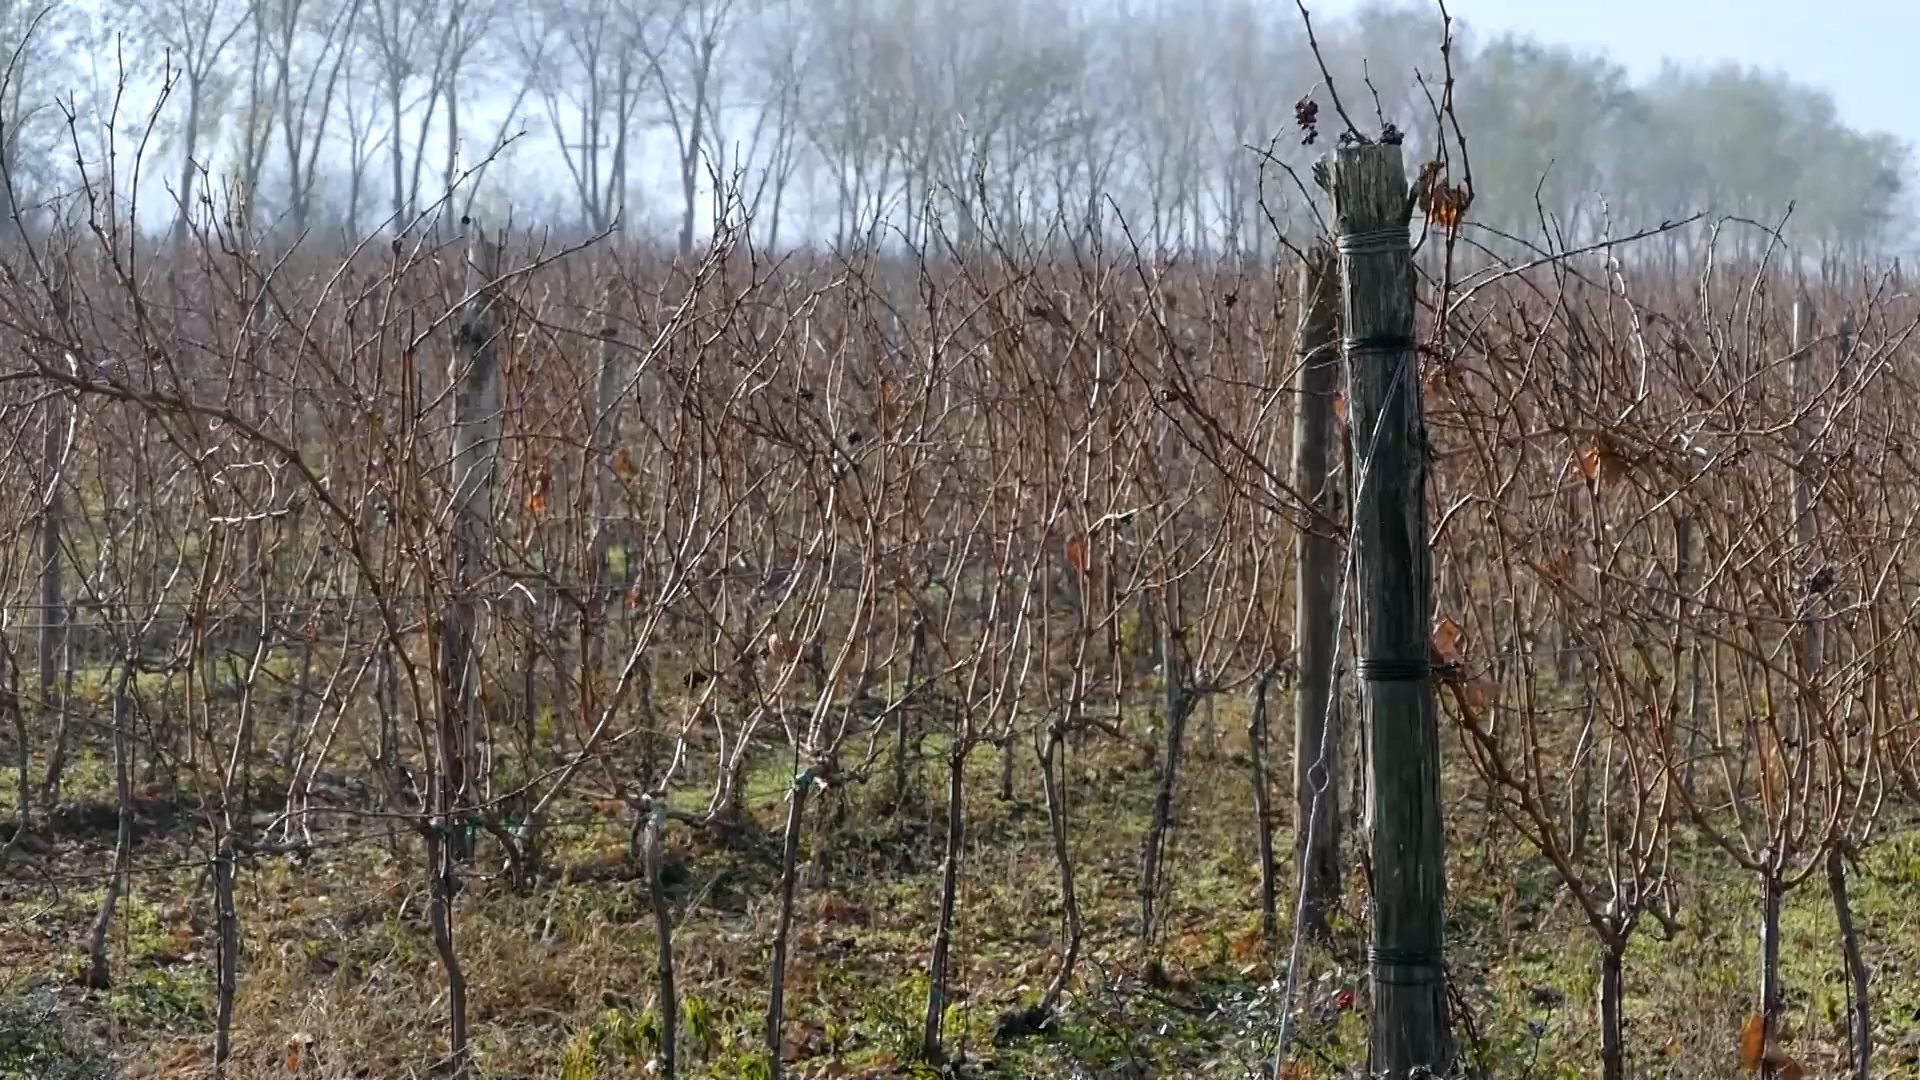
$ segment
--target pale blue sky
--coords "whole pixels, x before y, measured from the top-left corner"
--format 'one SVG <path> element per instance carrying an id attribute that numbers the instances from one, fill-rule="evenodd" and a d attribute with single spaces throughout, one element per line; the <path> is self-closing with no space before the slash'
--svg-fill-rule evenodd
<path id="1" fill-rule="evenodd" d="M 1795 80 L 1825 88 L 1833 97 L 1843 118 L 1854 127 L 1891 132 L 1920 148 L 1920 29 L 1920 0 L 1448 0 L 1450 11 L 1488 36 L 1508 30 L 1608 54 L 1638 78 L 1656 72 L 1664 58 L 1691 65 L 1730 60 L 1785 72 Z M 1308 0 L 1315 15 L 1344 13 L 1360 6 L 1361 0 Z"/>

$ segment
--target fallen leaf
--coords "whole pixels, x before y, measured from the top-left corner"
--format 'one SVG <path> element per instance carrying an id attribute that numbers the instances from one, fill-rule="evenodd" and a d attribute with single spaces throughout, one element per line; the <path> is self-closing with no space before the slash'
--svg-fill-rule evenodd
<path id="1" fill-rule="evenodd" d="M 1739 1057 L 1740 1067 L 1746 1071 L 1756 1071 L 1760 1068 L 1765 1052 L 1765 1022 L 1762 1014 L 1754 1013 L 1748 1018 L 1741 1032 L 1739 1047 Z"/>
<path id="2" fill-rule="evenodd" d="M 164 1078 L 185 1077 L 199 1074 L 203 1067 L 201 1048 L 191 1041 L 182 1040 L 176 1043 L 171 1051 L 159 1065 L 159 1075 Z"/>
<path id="3" fill-rule="evenodd" d="M 839 892 L 828 892 L 821 895 L 816 905 L 816 917 L 819 921 L 828 923 L 843 922 L 865 922 L 866 912 L 855 903 Z"/>
<path id="4" fill-rule="evenodd" d="M 286 1065 L 289 1072 L 298 1073 L 301 1069 L 307 1048 L 315 1041 L 311 1034 L 304 1032 L 295 1032 L 288 1037 L 286 1044 Z"/>
<path id="5" fill-rule="evenodd" d="M 802 1060 L 820 1055 L 827 1049 L 822 1025 L 811 1021 L 796 1020 L 787 1022 L 783 1030 L 781 1042 L 781 1055 L 783 1060 Z"/>

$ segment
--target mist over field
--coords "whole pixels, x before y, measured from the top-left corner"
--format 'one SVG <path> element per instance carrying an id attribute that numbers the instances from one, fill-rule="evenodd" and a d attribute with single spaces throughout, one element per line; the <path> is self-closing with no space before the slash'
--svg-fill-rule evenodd
<path id="1" fill-rule="evenodd" d="M 1071 234 L 1123 216 L 1152 251 L 1274 253 L 1273 230 L 1312 231 L 1300 191 L 1271 164 L 1308 162 L 1293 123 L 1294 105 L 1324 81 L 1295 5 L 1215 0 L 1140 6 L 1073 0 L 971 0 L 933 4 L 884 0 L 372 0 L 146 0 L 114 7 L 13 3 L 0 12 L 0 41 L 11 55 L 1 142 L 17 205 L 70 214 L 76 157 L 98 178 L 110 170 L 145 227 L 164 231 L 181 212 L 202 223 L 233 216 L 287 238 L 315 228 L 354 234 L 479 206 L 490 223 L 589 232 L 609 229 L 686 250 L 712 233 L 717 199 L 742 199 L 763 247 L 884 242 L 916 248 L 992 217 L 1003 229 Z M 1609 55 L 1480 26 L 1471 4 L 1458 9 L 1450 67 L 1437 51 L 1442 15 L 1431 5 L 1369 2 L 1318 17 L 1314 36 L 1352 114 L 1406 131 L 1411 154 L 1437 144 L 1435 113 L 1451 76 L 1480 194 L 1478 224 L 1533 240 L 1627 232 L 1703 210 L 1778 223 L 1793 204 L 1790 232 L 1807 251 L 1851 258 L 1906 249 L 1911 230 L 1909 147 L 1890 134 L 1849 124 L 1824 89 L 1733 57 L 1632 75 Z M 109 166 L 107 129 L 123 143 Z"/>

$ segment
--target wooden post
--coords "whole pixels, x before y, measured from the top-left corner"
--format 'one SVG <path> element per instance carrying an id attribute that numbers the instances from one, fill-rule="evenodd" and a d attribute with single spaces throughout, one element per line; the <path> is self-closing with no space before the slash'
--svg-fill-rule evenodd
<path id="1" fill-rule="evenodd" d="M 1311 250 L 1302 269 L 1301 307 L 1296 341 L 1295 412 L 1292 471 L 1295 489 L 1309 499 L 1309 519 L 1297 537 L 1295 634 L 1298 681 L 1294 704 L 1294 793 L 1295 811 L 1294 876 L 1303 928 L 1318 938 L 1327 936 L 1327 911 L 1337 901 L 1341 883 L 1334 784 L 1339 758 L 1337 704 L 1332 695 L 1340 546 L 1335 523 L 1338 512 L 1329 467 L 1334 436 L 1334 400 L 1338 391 L 1339 361 L 1335 339 L 1337 290 L 1334 254 L 1323 246 Z"/>
<path id="2" fill-rule="evenodd" d="M 470 858 L 470 833 L 463 820 L 452 820 L 455 805 L 471 802 L 473 779 L 468 774 L 473 738 L 473 715 L 479 680 L 477 608 L 472 589 L 481 575 L 500 427 L 499 379 L 490 283 L 498 276 L 499 250 L 467 218 L 462 220 L 469 230 L 466 277 L 467 305 L 460 323 L 459 342 L 449 379 L 453 390 L 452 517 L 448 590 L 441 645 L 440 757 L 442 805 L 436 808 L 457 861 Z"/>
<path id="3" fill-rule="evenodd" d="M 51 723 L 53 733 L 42 796 L 49 807 L 58 801 L 70 732 L 67 713 L 71 703 L 72 662 L 69 632 L 70 617 L 64 589 L 65 459 L 79 411 L 62 393 L 48 397 L 42 450 L 46 479 L 45 499 L 37 522 L 38 558 L 38 690 L 41 715 Z M 63 323 L 71 317 L 64 280 L 48 291 L 54 312 Z M 27 823 L 31 808 L 25 801 L 20 808 L 21 822 Z"/>
<path id="4" fill-rule="evenodd" d="M 1868 971 L 1861 952 L 1859 937 L 1852 914 L 1846 876 L 1847 861 L 1852 854 L 1853 837 L 1845 834 L 1830 842 L 1826 865 L 1829 888 L 1834 907 L 1849 984 L 1849 1029 L 1853 1080 L 1866 1080 L 1872 1073 L 1873 1031 Z M 1853 365 L 1857 331 L 1850 316 L 1843 316 L 1836 329 L 1835 357 L 1839 370 L 1844 373 Z"/>
<path id="5" fill-rule="evenodd" d="M 1354 566 L 1358 591 L 1358 672 L 1362 681 L 1361 702 L 1369 734 L 1372 875 L 1370 971 L 1373 1002 L 1368 1068 L 1371 1075 L 1400 1080 L 1417 1068 L 1446 1076 L 1453 1061 L 1443 974 L 1444 839 L 1441 818 L 1437 705 L 1430 673 L 1431 568 L 1424 500 L 1426 446 L 1415 345 L 1415 285 L 1407 226 L 1411 206 L 1401 147 L 1394 145 L 1358 145 L 1338 148 L 1334 165 L 1334 198 L 1342 276 L 1354 476 Z"/>
<path id="6" fill-rule="evenodd" d="M 66 399 L 56 394 L 49 398 L 42 447 L 48 485 L 38 522 L 38 693 L 42 715 L 50 720 L 55 733 L 46 776 L 45 799 L 50 804 L 58 799 L 69 731 L 66 715 L 67 698 L 59 691 L 61 673 L 67 666 L 67 608 L 65 598 L 62 549 L 65 514 L 63 458 L 65 454 L 68 421 Z"/>
<path id="7" fill-rule="evenodd" d="M 1807 353 L 1803 347 L 1808 304 L 1797 298 L 1792 305 L 1789 373 L 1791 402 L 1802 412 L 1795 424 L 1797 457 L 1790 492 L 1790 512 L 1795 532 L 1798 559 L 1807 560 L 1812 548 L 1811 488 L 1807 475 L 1807 440 L 1811 433 L 1804 416 L 1808 387 Z M 1781 879 L 1782 856 L 1770 847 L 1762 880 L 1760 1004 L 1765 1044 L 1770 1046 L 1778 1034 L 1782 999 L 1779 968 L 1780 942 L 1780 913 L 1784 888 Z M 1815 722 L 1811 686 L 1818 655 L 1818 630 L 1810 615 L 1814 597 L 1810 594 L 1800 597 L 1799 614 L 1802 632 L 1797 645 L 1801 689 L 1797 719 L 1787 721 L 1794 740 L 1804 740 Z M 1776 1074 L 1773 1061 L 1763 1060 L 1760 1071 L 1763 1080 L 1768 1080 Z"/>
<path id="8" fill-rule="evenodd" d="M 1687 798 L 1691 801 L 1695 788 L 1695 774 L 1701 728 L 1701 645 L 1685 625 L 1689 610 L 1687 600 L 1692 583 L 1692 540 L 1693 522 L 1690 514 L 1682 513 L 1675 516 L 1675 577 L 1677 637 L 1688 665 L 1686 703 L 1684 707 L 1687 729 L 1682 785 Z"/>
<path id="9" fill-rule="evenodd" d="M 1268 775 L 1265 758 L 1268 739 L 1268 695 L 1276 673 L 1270 667 L 1260 671 L 1255 680 L 1248 728 L 1252 802 L 1256 831 L 1256 846 L 1259 856 L 1262 937 L 1270 946 L 1278 937 L 1278 895 L 1273 852 L 1272 817 L 1267 796 Z"/>
<path id="10" fill-rule="evenodd" d="M 498 277 L 499 252 L 466 217 L 461 219 L 468 232 L 466 290 L 469 295 L 459 326 L 459 340 L 449 374 L 452 402 L 452 516 L 446 602 L 439 629 L 438 720 L 436 766 L 430 784 L 433 819 L 426 833 L 430 879 L 429 928 L 447 980 L 449 1072 L 457 1080 L 471 1075 L 466 1008 L 467 984 L 454 939 L 454 902 L 460 890 L 459 866 L 473 856 L 471 828 L 473 722 L 480 672 L 475 583 L 481 575 L 500 427 L 498 367 L 490 283 Z"/>
<path id="11" fill-rule="evenodd" d="M 1812 445 L 1817 429 L 1812 413 L 1811 392 L 1811 349 L 1808 344 L 1811 303 L 1804 297 L 1795 300 L 1792 309 L 1790 380 L 1792 405 L 1798 410 L 1795 420 L 1797 462 L 1792 481 L 1791 508 L 1798 556 L 1811 574 L 1814 569 L 1817 528 L 1814 512 Z M 1817 602 L 1817 596 L 1809 590 L 1803 601 L 1800 659 L 1803 677 L 1810 682 L 1817 676 L 1823 655 L 1821 627 L 1812 610 Z"/>
<path id="12" fill-rule="evenodd" d="M 591 450 L 595 472 L 595 519 L 591 531 L 594 619 L 599 624 L 610 602 L 612 576 L 607 562 L 614 531 L 614 508 L 619 492 L 614 464 L 618 426 L 618 412 L 623 396 L 625 365 L 616 317 L 621 296 L 617 279 L 610 277 L 603 288 L 604 325 L 592 406 Z M 629 566 L 634 553 L 627 552 Z"/>

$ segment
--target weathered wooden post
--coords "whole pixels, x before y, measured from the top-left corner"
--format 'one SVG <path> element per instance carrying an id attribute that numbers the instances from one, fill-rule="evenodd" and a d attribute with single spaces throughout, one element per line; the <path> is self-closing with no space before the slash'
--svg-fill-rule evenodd
<path id="1" fill-rule="evenodd" d="M 79 412 L 63 393 L 48 397 L 42 446 L 46 486 L 37 526 L 39 570 L 38 685 L 40 712 L 52 724 L 53 736 L 43 785 L 43 800 L 50 806 L 58 802 L 69 737 L 68 710 L 71 703 L 72 662 L 69 632 L 69 615 L 64 586 L 64 558 L 66 458 Z M 48 292 L 56 315 L 63 321 L 71 318 L 64 278 Z M 23 830 L 31 815 L 31 804 L 23 792 L 19 812 Z"/>
<path id="2" fill-rule="evenodd" d="M 1334 438 L 1334 405 L 1341 370 L 1336 340 L 1337 283 L 1333 253 L 1321 246 L 1309 252 L 1302 270 L 1301 307 L 1296 341 L 1295 410 L 1292 478 L 1296 490 L 1309 500 L 1309 516 L 1297 539 L 1295 634 L 1297 667 L 1293 786 L 1295 806 L 1294 879 L 1303 928 L 1316 937 L 1326 937 L 1328 909 L 1337 901 L 1341 883 L 1334 784 L 1339 756 L 1339 733 L 1333 696 L 1333 671 L 1338 593 L 1337 507 L 1329 466 Z"/>
<path id="3" fill-rule="evenodd" d="M 1453 1061 L 1443 978 L 1444 838 L 1441 817 L 1437 704 L 1430 673 L 1431 570 L 1424 499 L 1426 441 L 1416 355 L 1414 276 L 1407 226 L 1412 205 L 1399 145 L 1341 146 L 1334 161 L 1334 198 L 1342 276 L 1349 412 L 1354 459 L 1354 569 L 1358 590 L 1358 673 L 1369 740 L 1372 886 L 1370 966 L 1373 1003 L 1368 1073 L 1398 1080 L 1418 1069 L 1446 1075 Z"/>
<path id="4" fill-rule="evenodd" d="M 452 389 L 452 514 L 446 602 L 439 633 L 439 688 L 436 774 L 430 787 L 434 818 L 428 836 L 430 874 L 429 926 L 447 981 L 449 1058 L 451 1075 L 459 1080 L 471 1075 L 466 1013 L 466 978 L 455 946 L 453 904 L 460 887 L 458 865 L 472 857 L 472 833 L 469 827 L 474 712 L 480 675 L 475 585 L 481 575 L 500 430 L 500 393 L 492 289 L 499 272 L 500 250 L 468 219 L 461 219 L 468 232 L 467 299 L 448 379 Z"/>
<path id="5" fill-rule="evenodd" d="M 1810 573 L 1814 569 L 1817 538 L 1813 446 L 1819 427 L 1813 412 L 1811 325 L 1813 318 L 1812 301 L 1803 294 L 1792 305 L 1790 380 L 1795 419 L 1796 461 L 1791 490 L 1791 510 L 1799 558 L 1806 562 Z M 1812 612 L 1820 597 L 1810 589 L 1804 598 L 1800 652 L 1801 672 L 1809 684 L 1817 677 L 1824 656 L 1822 625 Z"/>
<path id="6" fill-rule="evenodd" d="M 500 247 L 486 240 L 480 229 L 463 219 L 469 231 L 465 285 L 468 296 L 459 326 L 459 343 L 448 374 L 452 390 L 452 514 L 446 603 L 441 648 L 440 755 L 445 806 L 435 808 L 444 819 L 457 803 L 469 801 L 473 714 L 479 686 L 477 607 L 474 589 L 482 571 L 500 429 L 499 373 L 492 306 L 492 282 L 498 275 Z M 442 820 L 452 849 L 461 862 L 470 857 L 470 835 L 462 821 Z"/>
<path id="7" fill-rule="evenodd" d="M 47 482 L 37 525 L 38 556 L 38 680 L 39 702 L 43 717 L 50 718 L 55 733 L 44 784 L 45 800 L 51 805 L 59 796 L 69 734 L 66 712 L 69 699 L 61 692 L 62 672 L 69 666 L 67 627 L 68 619 L 64 585 L 65 470 L 63 466 L 70 422 L 66 396 L 57 394 L 48 397 L 42 450 Z M 24 815 L 31 813 L 31 805 L 24 801 L 19 811 Z"/>
<path id="8" fill-rule="evenodd" d="M 1851 1076 L 1856 1080 L 1865 1080 L 1872 1075 L 1873 1031 L 1868 969 L 1864 961 L 1852 913 L 1847 882 L 1847 861 L 1853 854 L 1854 836 L 1844 833 L 1830 844 L 1826 859 L 1826 875 L 1834 908 L 1849 985 L 1849 1023 Z M 1855 362 L 1856 330 L 1850 316 L 1843 315 L 1837 328 L 1835 350 L 1836 362 L 1842 374 Z M 1824 590 L 1814 586 L 1823 570 L 1816 568 L 1809 580 L 1809 592 L 1816 596 Z M 1806 548 L 1814 536 L 1810 535 L 1801 540 Z M 1803 375 L 1802 383 L 1810 383 L 1811 379 Z"/>

